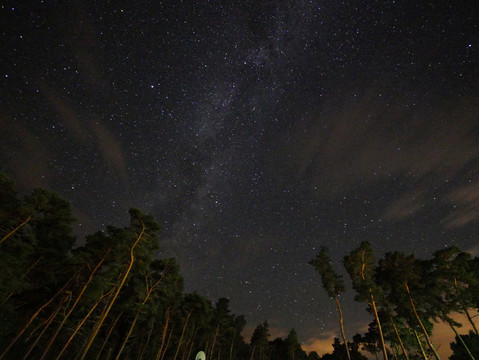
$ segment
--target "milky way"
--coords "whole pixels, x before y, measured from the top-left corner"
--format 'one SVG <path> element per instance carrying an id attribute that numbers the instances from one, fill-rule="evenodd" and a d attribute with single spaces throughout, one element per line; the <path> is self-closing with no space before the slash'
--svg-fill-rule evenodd
<path id="1" fill-rule="evenodd" d="M 188 291 L 196 290 L 213 300 L 229 296 L 233 312 L 246 315 L 250 328 L 267 319 L 274 335 L 284 335 L 295 326 L 301 340 L 310 343 L 337 333 L 334 304 L 327 298 L 313 269 L 307 263 L 322 245 L 329 246 L 337 269 L 341 269 L 341 258 L 365 239 L 371 241 L 379 257 L 388 250 L 402 250 L 424 257 L 449 244 L 476 253 L 479 210 L 479 19 L 468 2 L 332 1 L 230 1 L 223 4 L 199 1 L 129 2 L 69 2 L 37 1 L 2 7 L 0 168 L 15 180 L 24 192 L 36 186 L 49 188 L 71 201 L 80 224 L 75 228 L 80 237 L 109 225 L 126 224 L 128 207 L 137 207 L 155 216 L 162 226 L 161 256 L 178 256 Z M 368 314 L 354 302 L 351 289 L 344 295 L 347 330 L 352 334 L 368 323 Z"/>

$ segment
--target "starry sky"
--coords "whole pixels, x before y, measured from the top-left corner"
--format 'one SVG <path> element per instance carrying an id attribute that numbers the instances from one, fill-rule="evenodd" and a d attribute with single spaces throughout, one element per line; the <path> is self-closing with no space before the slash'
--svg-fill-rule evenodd
<path id="1" fill-rule="evenodd" d="M 121 226 L 128 224 L 128 208 L 137 207 L 154 216 L 162 226 L 160 256 L 176 256 L 181 265 L 187 291 L 195 290 L 213 300 L 229 296 L 233 312 L 246 315 L 250 332 L 258 323 L 269 320 L 272 336 L 285 336 L 292 326 L 306 346 L 312 347 L 338 334 L 335 305 L 322 290 L 319 277 L 307 263 L 322 246 L 328 246 L 337 269 L 342 272 L 341 258 L 366 239 L 371 242 L 379 258 L 387 251 L 399 250 L 425 257 L 443 246 L 454 245 L 478 254 L 477 229 L 479 214 L 479 18 L 469 1 L 237 1 L 85 1 L 31 1 L 1 6 L 0 168 L 16 181 L 23 192 L 41 186 L 59 193 L 72 203 L 78 222 L 75 229 L 80 238 L 110 224 Z M 351 289 L 343 295 L 347 330 L 351 337 L 370 321 L 363 305 L 354 303 Z"/>

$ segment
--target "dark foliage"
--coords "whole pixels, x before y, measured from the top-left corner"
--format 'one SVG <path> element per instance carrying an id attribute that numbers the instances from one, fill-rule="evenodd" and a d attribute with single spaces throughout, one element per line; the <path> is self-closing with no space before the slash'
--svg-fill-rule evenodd
<path id="1" fill-rule="evenodd" d="M 0 173 L 0 359 L 145 359 L 163 360 L 192 359 L 199 350 L 205 351 L 208 359 L 227 360 L 333 360 L 349 358 L 360 360 L 367 359 L 359 351 L 364 350 L 375 356 L 380 353 L 379 318 L 389 347 L 399 359 L 407 352 L 410 359 L 429 358 L 435 351 L 426 339 L 431 332 L 435 320 L 446 321 L 454 332 L 460 325 L 449 316 L 454 312 L 463 313 L 474 330 L 452 343 L 453 359 L 466 359 L 469 351 L 479 358 L 478 334 L 470 310 L 477 309 L 479 302 L 479 260 L 453 247 L 436 252 L 431 260 L 422 260 L 396 252 L 387 254 L 376 263 L 370 243 L 364 243 L 345 258 L 344 265 L 350 276 L 359 301 L 367 302 L 370 310 L 374 307 L 377 316 L 364 335 L 357 334 L 347 347 L 338 339 L 334 339 L 334 351 L 321 357 L 313 351 L 308 356 L 302 349 L 295 330 L 291 329 L 287 337 L 270 340 L 269 325 L 267 321 L 257 326 L 248 345 L 241 336 L 246 324 L 244 316 L 233 314 L 229 308 L 229 299 L 221 298 L 215 303 L 196 293 L 183 294 L 183 281 L 178 263 L 174 258 L 154 258 L 161 245 L 157 236 L 159 227 L 155 220 L 137 209 L 130 209 L 130 225 L 121 228 L 112 226 L 86 237 L 80 246 L 76 246 L 72 228 L 73 220 L 70 204 L 56 194 L 38 188 L 20 200 L 14 183 Z M 326 248 L 322 248 L 317 257 L 310 262 L 320 274 L 323 285 L 329 296 L 336 298 L 344 289 L 343 278 L 334 271 Z"/>

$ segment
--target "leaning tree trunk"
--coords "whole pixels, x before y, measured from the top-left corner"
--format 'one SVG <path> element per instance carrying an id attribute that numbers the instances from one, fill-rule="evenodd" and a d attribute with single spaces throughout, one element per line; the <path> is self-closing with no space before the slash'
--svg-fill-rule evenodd
<path id="1" fill-rule="evenodd" d="M 424 335 L 429 348 L 433 351 L 434 357 L 438 360 L 440 360 L 440 358 L 430 339 L 430 338 L 421 320 L 420 319 L 415 307 L 409 288 L 407 284 L 408 283 L 404 283 L 405 287 L 408 294 L 411 307 L 416 318 L 421 328 Z"/>
<path id="2" fill-rule="evenodd" d="M 51 346 L 62 328 L 82 297 L 88 286 L 92 280 L 94 275 L 106 258 L 111 249 L 108 249 L 104 256 L 91 272 L 87 281 L 82 288 L 74 303 L 68 311 L 64 316 L 61 322 L 45 348 L 42 355 L 39 360 L 43 360 L 47 354 Z"/>
<path id="3" fill-rule="evenodd" d="M 459 301 L 460 304 L 465 314 L 475 333 L 479 336 L 479 333 L 477 328 L 470 314 L 466 305 L 461 301 Z M 456 293 L 460 298 L 459 293 L 458 286 L 456 277 L 453 277 Z"/>
<path id="4" fill-rule="evenodd" d="M 176 360 L 181 346 L 184 335 L 189 319 L 191 315 L 192 311 L 190 311 L 187 315 L 184 326 L 183 327 L 182 332 L 180 338 L 178 342 L 177 348 L 175 353 L 174 358 L 173 360 Z"/>
<path id="5" fill-rule="evenodd" d="M 219 329 L 219 323 L 217 326 L 213 340 L 212 346 L 210 352 L 210 358 L 213 359 L 213 354 L 216 343 L 218 333 Z"/>
<path id="6" fill-rule="evenodd" d="M 175 328 L 175 324 L 173 324 L 173 326 L 171 330 L 170 331 L 168 338 L 166 342 L 166 344 L 161 356 L 161 360 L 163 360 L 165 356 L 169 345 Z"/>
<path id="7" fill-rule="evenodd" d="M 96 308 L 100 302 L 114 290 L 114 288 L 107 293 L 101 296 L 91 308 L 89 311 L 80 322 L 77 326 L 72 334 L 65 344 L 60 352 L 55 359 L 56 360 L 60 359 L 61 355 L 62 356 L 66 349 L 69 345 L 80 329 L 84 324 L 89 317 Z"/>
<path id="8" fill-rule="evenodd" d="M 475 359 L 471 352 L 469 348 L 466 344 L 462 338 L 458 333 L 451 321 L 448 319 L 446 319 L 446 320 L 451 328 L 454 332 L 456 336 L 459 340 L 466 351 L 471 359 L 471 360 L 475 360 Z"/>
<path id="9" fill-rule="evenodd" d="M 373 295 L 371 289 L 369 289 L 370 295 L 371 303 L 378 328 L 380 336 L 381 344 L 382 348 L 383 356 L 385 360 L 388 360 L 387 352 L 386 350 L 383 333 L 376 306 Z"/>
<path id="10" fill-rule="evenodd" d="M 237 329 L 235 327 L 235 329 L 232 340 L 230 348 L 229 359 L 229 360 L 233 360 L 232 359 L 233 350 L 235 338 L 236 337 L 236 333 Z"/>
<path id="11" fill-rule="evenodd" d="M 193 336 L 191 340 L 189 350 L 188 352 L 187 359 L 190 359 L 192 350 L 194 345 L 195 339 L 196 339 L 197 329 L 195 329 Z"/>
<path id="12" fill-rule="evenodd" d="M 255 347 L 254 345 L 251 353 L 251 355 L 250 360 L 253 360 L 254 353 L 256 345 Z"/>
<path id="13" fill-rule="evenodd" d="M 418 346 L 420 350 L 424 360 L 428 360 L 428 358 L 423 347 L 420 339 L 418 334 L 416 330 L 412 329 L 413 333 L 414 331 L 415 338 L 418 344 Z"/>
<path id="14" fill-rule="evenodd" d="M 96 358 L 96 360 L 99 360 L 102 352 L 108 342 L 109 339 L 116 325 L 120 318 L 123 314 L 123 310 L 116 318 L 113 323 L 108 332 L 105 338 Z"/>
<path id="15" fill-rule="evenodd" d="M 156 356 L 155 360 L 160 360 L 160 359 L 162 355 L 163 349 L 165 342 L 167 332 L 170 318 L 169 312 L 170 306 L 168 306 L 165 312 L 165 323 L 163 327 L 162 335 L 162 339 L 161 344 Z"/>
<path id="16" fill-rule="evenodd" d="M 15 233 L 22 227 L 26 224 L 32 219 L 32 215 L 30 215 L 23 221 L 12 230 L 0 239 L 0 244 L 1 244 L 7 239 Z"/>
<path id="17" fill-rule="evenodd" d="M 141 311 L 141 307 L 136 313 L 135 317 L 126 336 L 118 353 L 115 360 L 119 360 L 120 357 L 126 345 L 126 344 L 130 337 L 136 324 Z M 160 284 L 162 278 L 150 287 L 148 285 L 148 280 L 147 283 L 147 292 L 145 297 L 143 301 L 142 300 L 142 305 L 146 304 L 152 292 L 156 286 Z M 39 359 L 42 360 L 44 359 Z"/>
<path id="18" fill-rule="evenodd" d="M 104 312 L 98 324 L 94 330 L 79 360 L 84 360 L 86 355 L 97 335 L 101 327 L 117 298 L 119 293 L 124 285 L 133 266 L 134 260 L 135 262 L 134 251 L 135 247 L 137 246 L 143 235 L 145 231 L 145 226 L 142 220 L 138 218 L 142 225 L 142 229 L 136 240 L 132 246 L 130 250 L 130 260 L 129 265 L 117 289 L 108 306 Z"/>
<path id="19" fill-rule="evenodd" d="M 466 316 L 473 329 L 477 336 L 478 335 L 479 337 L 479 333 L 477 328 L 474 322 L 472 317 L 469 312 L 467 307 L 461 302 L 461 305 Z"/>
<path id="20" fill-rule="evenodd" d="M 151 325 L 147 336 L 146 342 L 142 348 L 141 347 L 140 352 L 138 356 L 138 360 L 142 360 L 145 353 L 148 347 L 154 328 L 155 318 L 153 317 L 151 321 Z"/>
<path id="21" fill-rule="evenodd" d="M 132 333 L 139 316 L 139 312 L 138 311 L 134 318 L 127 334 L 125 337 L 124 341 L 123 341 L 119 351 L 118 352 L 115 358 L 115 360 L 119 360 L 122 353 Z"/>
<path id="22" fill-rule="evenodd" d="M 0 360 L 2 360 L 11 348 L 18 340 L 32 323 L 37 317 L 57 296 L 61 294 L 68 285 L 70 282 L 72 278 L 70 278 L 58 292 L 54 295 L 45 303 L 32 315 L 26 324 L 15 337 L 0 355 Z"/>
<path id="23" fill-rule="evenodd" d="M 390 310 L 386 308 L 388 315 L 389 320 L 394 330 L 395 334 L 397 338 L 402 352 L 406 360 L 410 360 L 409 359 L 408 353 L 403 343 L 400 335 L 396 325 L 389 311 Z"/>
<path id="24" fill-rule="evenodd" d="M 343 339 L 347 354 L 348 360 L 351 360 L 348 344 L 344 330 L 343 321 L 343 316 L 339 301 L 336 295 L 335 299 L 337 306 L 338 311 L 339 313 L 339 317 L 340 329 Z"/>
<path id="25" fill-rule="evenodd" d="M 30 265 L 22 276 L 21 278 L 22 280 L 26 278 L 30 272 L 43 258 L 43 256 L 41 256 L 31 265 Z M 16 286 L 14 290 L 10 292 L 6 298 L 2 301 L 2 304 L 6 303 L 15 293 L 20 286 L 21 288 L 22 283 L 20 283 L 20 284 Z"/>
<path id="26" fill-rule="evenodd" d="M 52 323 L 54 319 L 60 311 L 64 304 L 65 298 L 63 298 L 58 306 L 55 310 L 47 320 L 44 327 L 33 343 L 29 348 L 26 354 L 24 355 L 23 360 L 26 360 L 35 347 L 43 336 L 46 331 L 50 326 Z"/>

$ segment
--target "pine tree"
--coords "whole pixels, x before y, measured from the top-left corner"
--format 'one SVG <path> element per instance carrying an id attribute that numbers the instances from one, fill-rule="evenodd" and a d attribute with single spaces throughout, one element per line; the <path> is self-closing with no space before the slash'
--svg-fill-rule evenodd
<path id="1" fill-rule="evenodd" d="M 377 299 L 382 297 L 382 289 L 375 283 L 376 271 L 376 267 L 374 253 L 370 243 L 365 241 L 364 240 L 357 249 L 353 250 L 350 254 L 344 258 L 344 265 L 353 283 L 353 287 L 357 293 L 356 298 L 357 301 L 363 301 L 367 302 L 375 318 L 378 329 L 383 355 L 385 360 L 388 359 L 384 338 L 376 304 Z"/>
<path id="2" fill-rule="evenodd" d="M 334 298 L 336 303 L 339 315 L 339 321 L 341 334 L 343 339 L 346 353 L 349 360 L 350 358 L 347 339 L 344 330 L 342 309 L 341 308 L 338 296 L 345 290 L 344 283 L 341 276 L 335 272 L 332 266 L 329 251 L 326 247 L 321 247 L 319 252 L 314 259 L 309 262 L 320 275 L 323 287 L 330 298 Z"/>

